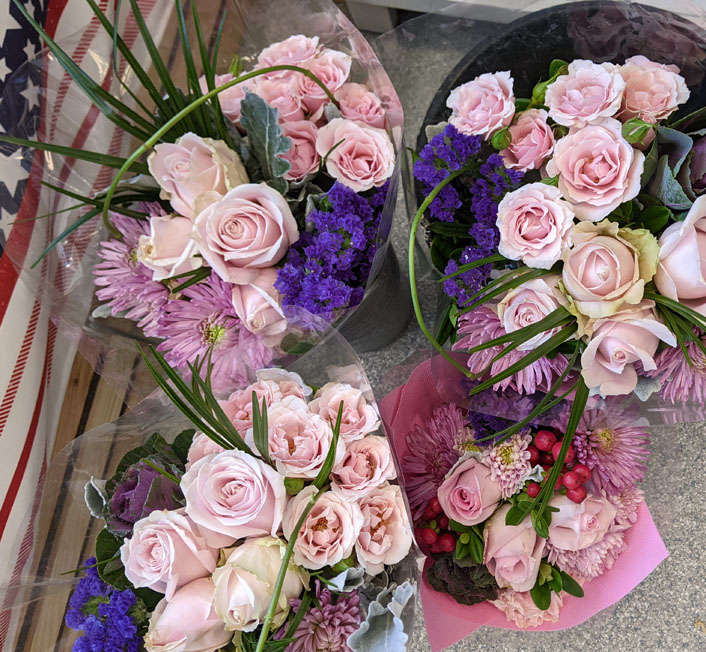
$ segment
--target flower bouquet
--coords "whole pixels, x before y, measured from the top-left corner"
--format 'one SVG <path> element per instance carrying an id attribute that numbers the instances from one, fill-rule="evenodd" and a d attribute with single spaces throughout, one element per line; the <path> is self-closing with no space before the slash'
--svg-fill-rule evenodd
<path id="1" fill-rule="evenodd" d="M 3 604 L 11 607 L 15 649 L 129 650 L 207 652 L 234 650 L 330 650 L 397 652 L 404 649 L 413 623 L 418 569 L 408 509 L 396 477 L 395 463 L 364 374 L 351 349 L 338 338 L 327 339 L 320 352 L 305 354 L 292 367 L 263 369 L 225 401 L 215 400 L 207 377 L 187 385 L 157 350 L 144 354 L 147 364 L 165 394 L 153 395 L 118 421 L 85 434 L 61 453 L 50 468 L 34 545 L 33 574 L 7 588 Z M 178 410 L 192 422 L 187 430 Z"/>
<path id="2" fill-rule="evenodd" d="M 508 422 L 458 405 L 433 388 L 439 374 L 446 383 L 458 382 L 459 371 L 439 359 L 440 369 L 432 369 L 431 359 L 417 366 L 406 384 L 393 391 L 381 402 L 381 412 L 402 472 L 401 480 L 415 520 L 415 536 L 423 552 L 428 555 L 421 591 L 426 626 L 433 652 L 456 642 L 482 626 L 540 631 L 559 630 L 578 625 L 624 597 L 665 559 L 668 553 L 655 527 L 638 483 L 644 478 L 650 438 L 636 415 L 617 410 L 586 410 L 578 425 L 556 484 L 548 474 L 565 440 L 567 414 L 557 415 L 554 425 L 526 427 L 496 446 L 490 438 Z M 548 519 L 542 523 L 534 514 L 516 522 L 512 514 L 521 514 L 549 482 Z"/>
<path id="3" fill-rule="evenodd" d="M 386 242 L 396 195 L 397 156 L 402 120 L 396 96 L 364 38 L 329 3 L 304 1 L 294 13 L 290 3 L 268 3 L 268 8 L 249 10 L 245 40 L 232 34 L 239 25 L 227 11 L 208 33 L 194 5 L 189 21 L 178 3 L 172 3 L 186 78 L 176 82 L 136 2 L 111 19 L 91 0 L 87 0 L 95 16 L 92 28 L 104 30 L 113 43 L 113 53 L 104 62 L 105 80 L 92 78 L 28 15 L 67 77 L 116 128 L 116 141 L 132 136 L 138 144 L 128 156 L 98 153 L 63 142 L 61 131 L 39 142 L 12 135 L 2 136 L 3 142 L 118 170 L 103 176 L 104 187 L 82 188 L 81 167 L 46 167 L 42 178 L 51 191 L 47 241 L 32 263 L 52 254 L 63 259 L 61 284 L 45 289 L 58 310 L 66 309 L 90 269 L 96 285 L 92 323 L 111 317 L 135 321 L 138 337 L 160 339 L 159 350 L 180 371 L 211 347 L 214 387 L 227 391 L 239 379 L 232 373 L 242 359 L 257 368 L 292 349 L 282 341 L 288 314 L 307 311 L 339 325 L 352 314 L 379 275 L 388 285 L 391 272 Z M 128 45 L 138 33 L 159 81 L 155 83 Z M 349 322 L 351 338 L 373 348 L 381 344 Z M 408 316 L 402 306 L 385 338 L 393 337 Z M 115 75 L 123 91 L 114 95 L 104 89 Z M 85 312 L 77 309 L 67 322 L 80 325 Z M 305 28 L 310 35 L 292 33 L 292 27 Z M 269 39 L 275 32 L 288 38 Z"/>

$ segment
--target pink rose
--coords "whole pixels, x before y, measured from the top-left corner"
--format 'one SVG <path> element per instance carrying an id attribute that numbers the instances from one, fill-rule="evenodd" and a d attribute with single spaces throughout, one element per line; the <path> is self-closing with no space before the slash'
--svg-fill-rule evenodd
<path id="1" fill-rule="evenodd" d="M 408 555 L 412 542 L 412 534 L 403 496 L 399 486 L 395 485 L 388 485 L 376 489 L 358 502 L 363 516 L 363 523 L 355 545 L 356 557 L 367 573 L 371 575 L 376 575 L 382 572 L 385 565 L 393 565 L 399 563 Z"/>
<path id="2" fill-rule="evenodd" d="M 375 431 L 380 424 L 379 416 L 376 406 L 366 401 L 362 391 L 346 383 L 337 383 L 329 382 L 318 390 L 313 401 L 308 405 L 311 411 L 318 414 L 328 422 L 335 424 L 340 406 L 343 402 L 343 407 L 340 431 L 340 437 L 347 443 L 360 438 Z"/>
<path id="3" fill-rule="evenodd" d="M 657 369 L 654 358 L 660 339 L 670 346 L 677 346 L 675 336 L 666 326 L 657 320 L 651 307 L 638 307 L 614 315 L 609 319 L 601 319 L 596 321 L 591 339 L 581 356 L 582 376 L 590 390 L 603 396 L 629 394 L 637 387 L 637 373 L 634 367 L 635 363 L 640 363 L 644 372 Z M 645 306 L 652 306 L 649 302 Z"/>
<path id="4" fill-rule="evenodd" d="M 237 84 L 228 88 L 217 95 L 223 114 L 230 120 L 235 123 L 239 123 L 241 110 L 241 101 L 245 98 L 246 90 L 252 90 L 253 81 L 249 80 Z M 214 87 L 218 88 L 235 79 L 235 76 L 230 73 L 220 75 L 216 75 L 214 81 Z M 199 84 L 201 92 L 205 94 L 209 91 L 205 76 L 199 77 Z"/>
<path id="5" fill-rule="evenodd" d="M 519 114 L 517 121 L 509 127 L 509 133 L 512 139 L 509 147 L 501 151 L 505 167 L 517 169 L 522 171 L 539 169 L 547 158 L 551 155 L 554 149 L 555 141 L 553 131 L 547 123 L 547 112 L 542 109 L 529 109 Z"/>
<path id="6" fill-rule="evenodd" d="M 315 478 L 323 465 L 333 442 L 333 432 L 330 425 L 318 415 L 310 412 L 305 401 L 295 396 L 289 396 L 274 404 L 268 411 L 268 436 L 270 456 L 274 462 L 278 472 L 287 477 L 296 478 Z M 345 446 L 339 438 L 334 464 L 339 463 L 345 452 Z M 250 440 L 252 436 L 251 431 L 247 434 Z"/>
<path id="7" fill-rule="evenodd" d="M 563 596 L 552 591 L 549 609 L 543 610 L 539 609 L 534 603 L 529 591 L 517 592 L 511 589 L 506 589 L 498 593 L 498 598 L 489 602 L 505 614 L 508 622 L 512 622 L 520 628 L 525 629 L 538 627 L 545 622 L 558 622 L 563 601 Z"/>
<path id="8" fill-rule="evenodd" d="M 561 257 L 563 251 L 570 243 L 570 230 L 574 223 L 574 214 L 571 204 L 561 199 L 561 192 L 555 187 L 538 182 L 525 185 L 505 195 L 499 204 L 496 223 L 500 234 L 498 250 L 500 254 L 512 260 L 521 260 L 526 265 L 533 268 L 550 269 Z"/>
<path id="9" fill-rule="evenodd" d="M 193 226 L 192 221 L 188 218 L 177 216 L 150 216 L 150 235 L 140 235 L 136 256 L 138 261 L 153 270 L 153 280 L 158 281 L 197 269 L 201 266 L 202 260 L 194 255 L 196 248 L 194 240 L 190 237 Z"/>
<path id="10" fill-rule="evenodd" d="M 173 511 L 165 510 L 155 510 L 135 524 L 131 539 L 126 539 L 119 551 L 127 579 L 137 588 L 147 587 L 164 594 L 167 600 L 171 599 L 178 588 L 199 578 L 209 576 L 215 569 L 218 556 L 218 551 L 208 546 L 206 541 L 193 522 L 185 514 L 183 509 Z"/>
<path id="11" fill-rule="evenodd" d="M 598 123 L 579 129 L 572 128 L 568 135 L 558 141 L 555 147 L 553 158 L 547 163 L 546 170 L 549 176 L 559 176 L 558 186 L 563 197 L 572 204 L 577 218 L 581 220 L 598 221 L 605 217 L 621 204 L 634 198 L 640 191 L 640 179 L 644 166 L 645 155 L 631 146 L 622 136 L 620 123 L 610 117 Z"/>
<path id="12" fill-rule="evenodd" d="M 283 398 L 282 392 L 278 383 L 271 380 L 263 379 L 231 394 L 227 400 L 218 403 L 243 438 L 247 430 L 252 427 L 252 393 L 255 392 L 260 408 L 264 397 L 268 408 Z"/>
<path id="13" fill-rule="evenodd" d="M 509 71 L 493 73 L 485 73 L 466 83 L 454 89 L 447 98 L 446 106 L 453 111 L 449 120 L 461 133 L 472 135 L 479 135 L 488 141 L 495 132 L 510 124 L 515 113 L 515 99 L 513 93 L 513 80 Z"/>
<path id="14" fill-rule="evenodd" d="M 440 486 L 437 493 L 438 499 L 447 517 L 464 525 L 470 526 L 481 523 L 490 517 L 496 510 L 501 499 L 501 487 L 492 477 L 491 469 L 476 458 L 472 457 L 457 465 Z"/>
<path id="15" fill-rule="evenodd" d="M 304 112 L 302 108 L 302 104 L 294 78 L 292 77 L 269 78 L 264 76 L 256 78 L 252 92 L 266 101 L 268 105 L 278 110 L 278 117 L 280 122 L 293 121 L 301 121 L 304 117 Z"/>
<path id="16" fill-rule="evenodd" d="M 333 93 L 343 86 L 349 77 L 352 59 L 349 55 L 336 50 L 324 49 L 314 58 L 306 62 L 302 67 L 310 71 Z M 329 98 L 320 86 L 310 78 L 300 73 L 295 73 L 294 78 L 296 86 L 296 91 L 309 113 L 316 113 L 324 104 L 329 102 Z"/>
<path id="17" fill-rule="evenodd" d="M 218 547 L 229 545 L 239 538 L 269 534 L 275 536 L 280 526 L 283 512 L 287 499 L 283 477 L 265 463 L 241 451 L 229 450 L 222 453 L 211 455 L 195 462 L 181 479 L 180 484 L 186 500 L 186 514 L 202 528 L 205 540 Z"/>
<path id="18" fill-rule="evenodd" d="M 706 194 L 696 199 L 685 219 L 675 223 L 666 228 L 659 239 L 659 264 L 654 279 L 660 293 L 669 298 L 677 301 L 706 316 Z"/>
<path id="19" fill-rule="evenodd" d="M 624 120 L 636 117 L 651 123 L 656 123 L 666 118 L 677 109 L 679 105 L 685 103 L 690 96 L 690 92 L 683 77 L 679 74 L 679 67 L 672 65 L 665 65 L 654 62 L 643 56 L 639 55 L 627 59 L 624 65 L 620 67 L 619 71 L 626 84 L 620 117 Z"/>
<path id="20" fill-rule="evenodd" d="M 233 633 L 227 631 L 224 624 L 217 616 L 214 609 L 214 586 L 210 578 L 202 578 L 189 583 L 176 592 L 171 600 L 161 599 L 150 618 L 149 629 L 144 639 L 145 649 L 149 652 L 214 652 L 229 643 Z"/>
<path id="21" fill-rule="evenodd" d="M 573 248 L 564 251 L 562 278 L 566 292 L 571 297 L 578 312 L 590 318 L 600 318 L 612 315 L 625 304 L 636 305 L 643 299 L 645 283 L 650 281 L 654 272 L 652 267 L 641 261 L 641 252 L 633 242 L 638 242 L 633 236 L 642 232 L 628 229 L 620 229 L 616 223 L 605 220 L 597 224 L 584 222 L 576 226 L 572 232 Z M 654 236 L 646 234 L 645 241 L 654 241 Z"/>
<path id="22" fill-rule="evenodd" d="M 197 433 L 193 439 L 187 455 L 187 462 L 185 469 L 188 471 L 195 462 L 209 455 L 217 453 L 223 452 L 225 449 L 204 433 Z"/>
<path id="23" fill-rule="evenodd" d="M 495 512 L 485 525 L 484 530 L 485 551 L 484 556 L 484 563 L 501 588 L 511 588 L 517 592 L 529 591 L 535 584 L 539 571 L 546 541 L 537 535 L 528 516 L 518 526 L 505 525 L 506 516 L 512 505 L 508 503 Z"/>
<path id="24" fill-rule="evenodd" d="M 385 111 L 378 96 L 361 84 L 355 83 L 346 83 L 333 94 L 339 103 L 341 114 L 344 118 L 365 123 L 373 127 L 383 129 L 385 125 Z"/>
<path id="25" fill-rule="evenodd" d="M 591 61 L 578 59 L 568 65 L 568 74 L 560 76 L 546 88 L 545 103 L 549 107 L 548 115 L 558 124 L 569 127 L 582 127 L 600 118 L 613 116 L 619 109 L 622 101 L 625 84 L 616 65 L 609 63 L 595 63 Z"/>
<path id="26" fill-rule="evenodd" d="M 331 483 L 332 491 L 348 499 L 357 500 L 364 497 L 377 487 L 396 477 L 394 462 L 388 441 L 384 437 L 372 436 L 367 436 L 362 439 L 352 441 L 345 448 L 345 453 L 341 460 L 334 466 L 331 477 Z"/>
<path id="27" fill-rule="evenodd" d="M 160 197 L 168 199 L 176 212 L 186 217 L 193 218 L 204 208 L 221 197 L 229 190 L 239 185 L 248 183 L 248 177 L 238 155 L 227 147 L 224 142 L 207 138 L 202 138 L 192 133 L 186 133 L 174 143 L 157 144 L 147 160 L 150 173 L 162 189 Z"/>
<path id="28" fill-rule="evenodd" d="M 261 51 L 258 57 L 257 64 L 257 68 L 262 68 L 277 65 L 290 65 L 299 66 L 316 56 L 318 50 L 319 40 L 318 36 L 308 37 L 300 34 L 291 36 L 280 42 L 274 43 Z"/>
<path id="29" fill-rule="evenodd" d="M 256 370 L 256 379 L 259 381 L 271 381 L 276 383 L 283 396 L 296 396 L 303 399 L 308 398 L 312 393 L 312 388 L 304 383 L 303 379 L 299 374 L 279 368 L 268 368 Z"/>
<path id="30" fill-rule="evenodd" d="M 282 157 L 291 164 L 291 169 L 284 175 L 287 180 L 299 181 L 308 175 L 315 173 L 319 166 L 320 158 L 316 150 L 316 143 L 318 130 L 315 124 L 307 120 L 285 122 L 281 125 L 283 134 L 291 140 L 292 144 L 290 149 Z"/>
<path id="31" fill-rule="evenodd" d="M 259 269 L 271 267 L 282 259 L 291 245 L 298 240 L 299 236 L 297 225 L 287 202 L 283 196 L 265 183 L 241 185 L 231 190 L 220 200 L 209 206 L 196 217 L 194 234 L 200 253 L 218 275 L 226 282 L 240 284 L 251 282 L 257 278 Z"/>
<path id="32" fill-rule="evenodd" d="M 557 287 L 559 275 L 549 275 L 542 278 L 530 280 L 507 292 L 497 306 L 498 316 L 506 332 L 509 333 L 537 323 L 562 306 L 569 306 Z M 546 341 L 557 332 L 559 328 L 554 328 L 540 333 L 518 346 L 517 351 L 527 351 L 532 350 Z"/>
<path id="33" fill-rule="evenodd" d="M 604 497 L 589 494 L 585 500 L 580 503 L 573 502 L 566 496 L 557 493 L 549 502 L 550 506 L 558 508 L 559 512 L 552 512 L 548 541 L 553 547 L 561 550 L 574 551 L 582 550 L 602 541 L 609 528 L 613 523 L 618 509 Z"/>
<path id="34" fill-rule="evenodd" d="M 307 516 L 294 545 L 294 562 L 298 565 L 310 570 L 317 570 L 327 566 L 331 566 L 350 556 L 365 519 L 357 502 L 346 500 L 327 490 L 317 501 Z M 295 527 L 304 510 L 317 490 L 313 485 L 309 485 L 288 502 L 282 524 L 283 533 L 288 540 L 292 538 Z"/>
<path id="35" fill-rule="evenodd" d="M 250 332 L 258 334 L 267 346 L 272 347 L 278 346 L 281 341 L 287 327 L 287 322 L 280 304 L 280 294 L 274 289 L 274 284 L 277 279 L 277 268 L 271 267 L 261 271 L 255 279 L 246 284 L 233 286 L 232 297 L 236 314 Z"/>
<path id="36" fill-rule="evenodd" d="M 394 173 L 395 155 L 393 145 L 388 135 L 384 130 L 371 127 L 364 124 L 341 118 L 335 118 L 319 130 L 316 143 L 316 150 L 321 157 L 328 155 L 326 162 L 326 170 L 333 178 L 357 192 L 361 192 L 383 184 Z M 338 146 L 332 149 L 339 142 Z"/>

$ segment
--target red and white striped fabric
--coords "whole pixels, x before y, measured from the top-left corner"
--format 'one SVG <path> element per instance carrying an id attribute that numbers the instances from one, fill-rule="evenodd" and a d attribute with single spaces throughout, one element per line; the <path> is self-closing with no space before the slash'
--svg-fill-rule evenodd
<path id="1" fill-rule="evenodd" d="M 61 335 L 60 330 L 49 318 L 50 306 L 40 300 L 40 284 L 61 285 L 62 280 L 46 261 L 38 272 L 17 272 L 18 268 L 27 267 L 33 251 L 41 250 L 47 241 L 48 220 L 35 220 L 39 206 L 54 206 L 54 201 L 39 184 L 44 167 L 54 163 L 37 152 L 32 159 L 32 170 L 13 226 L 6 235 L 5 255 L 0 258 L 0 336 L 3 363 L 0 367 L 0 526 L 0 586 L 19 582 L 28 562 L 37 507 L 35 500 L 48 464 L 65 390 L 76 347 Z M 48 93 L 41 93 L 42 108 L 38 139 L 51 141 L 56 133 L 74 129 L 73 146 L 125 155 L 124 145 L 113 124 L 88 103 L 54 59 L 43 70 L 43 82 Z M 48 0 L 46 30 L 59 43 L 68 42 L 67 51 L 82 69 L 97 79 L 111 83 L 112 68 L 99 65 L 111 59 L 112 43 L 93 16 L 85 0 Z M 63 169 L 52 169 L 52 178 L 78 175 L 94 190 L 109 184 L 112 171 L 79 161 L 70 167 L 62 161 Z M 155 10 L 158 0 L 140 0 L 140 5 L 156 41 L 164 32 L 170 13 L 164 2 Z M 141 62 L 150 62 L 130 16 L 121 21 L 123 38 Z M 0 156 L 0 181 L 22 175 L 21 158 Z M 8 611 L 0 615 L 0 651 L 4 647 L 12 622 Z M 99 5 L 109 16 L 114 8 L 114 0 L 99 0 Z"/>

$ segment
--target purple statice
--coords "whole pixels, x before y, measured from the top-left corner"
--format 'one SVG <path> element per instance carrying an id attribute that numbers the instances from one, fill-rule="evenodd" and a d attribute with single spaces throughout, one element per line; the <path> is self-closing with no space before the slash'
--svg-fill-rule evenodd
<path id="1" fill-rule="evenodd" d="M 146 336 L 151 337 L 157 335 L 157 326 L 161 309 L 167 301 L 169 292 L 163 284 L 152 280 L 152 271 L 137 260 L 136 254 L 140 237 L 148 234 L 149 223 L 112 213 L 111 221 L 123 236 L 122 240 L 113 239 L 101 242 L 98 254 L 102 261 L 93 267 L 95 285 L 99 288 L 96 292 L 96 298 L 110 306 L 112 316 L 121 316 L 137 321 Z"/>
<path id="2" fill-rule="evenodd" d="M 86 574 L 79 582 L 69 600 L 69 606 L 65 616 L 66 625 L 70 628 L 84 633 L 73 643 L 72 652 L 136 652 L 141 649 L 142 639 L 137 630 L 147 621 L 147 612 L 144 606 L 130 589 L 119 591 L 101 580 L 95 567 L 96 559 L 92 558 L 85 561 Z"/>
<path id="3" fill-rule="evenodd" d="M 248 332 L 236 315 L 232 301 L 232 287 L 213 272 L 205 281 L 185 288 L 179 298 L 169 300 L 163 308 L 157 335 L 163 339 L 158 348 L 164 355 L 167 362 L 178 370 L 188 372 L 188 365 L 204 360 L 210 353 L 212 365 L 211 380 L 214 390 L 218 393 L 230 392 L 235 386 L 248 383 L 247 370 L 268 367 L 273 355 L 272 350 L 265 347 L 260 338 Z"/>
<path id="4" fill-rule="evenodd" d="M 341 184 L 336 182 L 320 202 L 319 207 L 308 214 L 306 230 L 301 233 L 298 241 L 290 247 L 283 267 L 279 269 L 275 288 L 281 293 L 283 306 L 296 306 L 331 321 L 340 310 L 358 305 L 362 300 L 365 290 L 365 286 L 377 248 L 377 237 L 382 211 L 389 186 L 388 182 L 366 197 Z"/>

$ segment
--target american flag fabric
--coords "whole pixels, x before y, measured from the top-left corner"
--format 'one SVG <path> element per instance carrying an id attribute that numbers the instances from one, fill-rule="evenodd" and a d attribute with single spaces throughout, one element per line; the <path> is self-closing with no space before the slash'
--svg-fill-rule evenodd
<path id="1" fill-rule="evenodd" d="M 31 272 L 27 270 L 34 252 L 41 251 L 50 239 L 48 219 L 35 219 L 43 206 L 55 206 L 54 199 L 38 182 L 57 161 L 38 153 L 0 143 L 0 349 L 2 356 L 0 371 L 0 541 L 0 587 L 21 583 L 29 570 L 38 496 L 53 448 L 53 440 L 76 345 L 62 337 L 57 315 L 42 297 L 42 286 L 61 289 L 60 269 L 47 261 Z M 42 49 L 39 37 L 11 0 L 0 1 L 0 131 L 30 139 L 51 141 L 60 134 L 64 144 L 125 156 L 125 139 L 82 95 L 55 60 L 44 56 L 41 65 L 26 66 Z M 94 78 L 109 85 L 113 67 L 96 65 L 96 61 L 109 61 L 113 44 L 98 24 L 85 0 L 21 0 L 32 16 Z M 51 178 L 78 176 L 93 190 L 107 186 L 112 172 L 87 163 L 60 160 L 61 169 L 51 169 Z M 163 32 L 170 13 L 159 0 L 139 0 L 142 10 L 156 41 Z M 12 649 L 13 614 L 7 609 L 14 595 L 8 590 L 0 607 L 0 651 Z M 143 65 L 150 63 L 131 16 L 121 17 L 121 34 Z M 106 15 L 111 16 L 117 0 L 97 0 Z"/>

